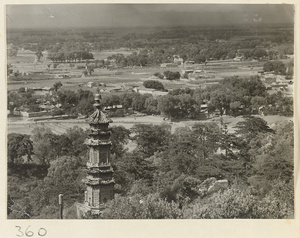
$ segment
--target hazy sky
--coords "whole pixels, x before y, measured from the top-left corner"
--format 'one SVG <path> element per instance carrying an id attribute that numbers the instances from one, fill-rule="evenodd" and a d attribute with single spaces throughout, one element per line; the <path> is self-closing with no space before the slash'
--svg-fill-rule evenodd
<path id="1" fill-rule="evenodd" d="M 7 5 L 6 14 L 6 23 L 8 28 L 44 28 L 67 27 L 115 27 L 130 26 L 134 27 L 143 26 L 165 26 L 208 25 L 246 24 L 256 22 L 257 24 L 268 23 L 293 23 L 294 11 L 292 5 L 280 4 L 271 4 L 247 5 L 241 4 L 237 5 L 229 4 L 225 5 L 217 4 L 55 4 L 51 5 Z"/>

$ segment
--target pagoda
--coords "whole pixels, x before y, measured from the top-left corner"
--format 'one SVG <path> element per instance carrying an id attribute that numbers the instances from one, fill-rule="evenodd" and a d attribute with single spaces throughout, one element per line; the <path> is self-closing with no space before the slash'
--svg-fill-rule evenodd
<path id="1" fill-rule="evenodd" d="M 87 176 L 84 181 L 87 187 L 85 194 L 84 203 L 79 206 L 77 210 L 77 216 L 81 216 L 89 211 L 93 214 L 100 214 L 104 210 L 106 202 L 114 198 L 114 187 L 113 170 L 110 159 L 110 151 L 111 143 L 110 139 L 111 131 L 108 124 L 111 122 L 103 112 L 100 104 L 101 96 L 96 93 L 94 107 L 97 109 L 88 117 L 87 121 L 90 126 L 89 135 L 85 142 L 88 147 Z"/>

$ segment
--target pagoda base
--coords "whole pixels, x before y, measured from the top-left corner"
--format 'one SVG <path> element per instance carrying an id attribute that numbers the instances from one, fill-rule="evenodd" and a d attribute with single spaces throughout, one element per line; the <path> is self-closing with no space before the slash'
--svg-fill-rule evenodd
<path id="1" fill-rule="evenodd" d="M 101 214 L 105 208 L 105 206 L 103 205 L 99 207 L 94 207 L 87 205 L 89 204 L 81 203 L 75 203 L 76 209 L 77 218 L 80 219 L 82 219 L 88 215 L 94 216 L 93 215 L 97 216 Z"/>

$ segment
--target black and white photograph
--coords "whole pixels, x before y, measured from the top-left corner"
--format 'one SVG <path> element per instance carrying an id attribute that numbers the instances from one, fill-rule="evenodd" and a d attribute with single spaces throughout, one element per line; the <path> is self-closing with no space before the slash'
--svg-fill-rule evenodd
<path id="1" fill-rule="evenodd" d="M 65 219 L 96 219 L 103 220 L 156 219 L 295 219 L 294 137 L 295 107 L 294 103 L 295 75 L 295 24 L 293 4 L 233 4 L 117 3 L 23 4 L 5 4 L 6 70 L 7 115 L 6 148 L 7 184 L 6 191 L 7 220 Z"/>

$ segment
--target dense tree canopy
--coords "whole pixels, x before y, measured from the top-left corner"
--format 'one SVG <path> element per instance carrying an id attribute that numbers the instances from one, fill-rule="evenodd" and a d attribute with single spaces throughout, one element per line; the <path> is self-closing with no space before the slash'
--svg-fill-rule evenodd
<path id="1" fill-rule="evenodd" d="M 22 134 L 14 133 L 9 133 L 7 139 L 7 146 L 8 162 L 13 164 L 17 162 L 17 159 L 21 159 L 23 156 L 27 155 L 27 160 L 31 162 L 31 157 L 33 153 L 33 143 L 30 139 L 30 136 Z"/>
<path id="2" fill-rule="evenodd" d="M 126 150 L 124 147 L 124 145 L 128 142 L 131 131 L 122 126 L 113 126 L 111 132 L 112 132 L 111 135 L 110 139 L 112 143 L 111 149 L 111 153 L 115 155 L 116 156 L 116 160 L 124 154 Z"/>
<path id="3" fill-rule="evenodd" d="M 270 132 L 273 133 L 274 131 L 268 126 L 266 121 L 261 118 L 252 116 L 250 117 L 245 117 L 245 120 L 237 123 L 236 127 L 237 129 L 236 133 L 248 139 L 251 139 L 258 135 L 260 133 L 266 133 Z"/>
<path id="4" fill-rule="evenodd" d="M 277 124 L 272 131 L 263 119 L 259 118 L 249 117 L 238 123 L 236 135 L 228 132 L 226 123 L 196 123 L 191 126 L 178 128 L 172 134 L 167 125 L 136 125 L 131 136 L 129 130 L 122 127 L 112 127 L 113 154 L 118 155 L 113 160 L 116 198 L 108 203 L 106 213 L 100 218 L 233 218 L 280 218 L 293 216 L 293 207 L 292 198 L 289 194 L 293 188 L 293 126 L 293 122 L 286 122 Z M 26 182 L 26 187 L 31 193 L 29 202 L 17 196 L 17 186 L 13 173 L 20 173 L 15 169 L 9 176 L 11 186 L 9 190 L 9 216 L 16 218 L 27 218 L 31 217 L 56 218 L 57 214 L 56 198 L 59 193 L 63 193 L 67 207 L 71 207 L 74 201 L 81 201 L 83 194 L 83 185 L 80 179 L 85 176 L 84 167 L 84 160 L 71 155 L 82 154 L 77 150 L 85 151 L 82 146 L 85 132 L 79 128 L 68 129 L 66 133 L 60 136 L 55 136 L 47 129 L 38 128 L 33 135 L 33 147 L 40 139 L 46 146 L 51 142 L 57 150 L 53 151 L 49 148 L 47 157 L 55 155 L 50 160 L 48 172 L 34 186 L 30 180 Z M 208 196 L 199 191 L 199 187 L 206 179 L 213 177 L 219 179 L 227 179 L 234 184 L 227 189 Z M 123 146 L 130 139 L 134 139 L 138 146 L 130 152 L 126 151 Z M 219 154 L 219 150 L 227 150 L 231 153 Z M 280 209 L 274 207 L 272 201 L 276 201 Z M 27 168 L 23 168 L 22 173 L 26 175 Z M 236 206 L 232 211 L 232 200 Z M 272 186 L 275 180 L 278 186 Z M 127 210 L 122 207 L 126 204 Z M 93 218 L 87 214 L 87 218 Z"/>
<path id="5" fill-rule="evenodd" d="M 165 70 L 164 75 L 167 80 L 175 80 L 180 79 L 180 73 L 178 72 L 166 71 Z"/>
<path id="6" fill-rule="evenodd" d="M 270 62 L 266 62 L 263 66 L 263 70 L 267 72 L 271 72 L 274 71 L 276 75 L 277 74 L 285 75 L 286 73 L 286 67 L 282 61 L 268 61 Z"/>
<path id="7" fill-rule="evenodd" d="M 147 80 L 146 82 L 145 80 L 143 84 L 146 88 L 150 88 L 155 89 L 160 91 L 164 91 L 165 89 L 162 83 L 158 81 L 152 80 Z"/>
<path id="8" fill-rule="evenodd" d="M 166 124 L 160 125 L 136 124 L 132 129 L 136 136 L 135 136 L 138 148 L 138 150 L 145 154 L 146 156 L 150 156 L 154 154 L 154 152 L 164 150 L 167 145 L 171 134 L 170 128 L 171 127 Z"/>

